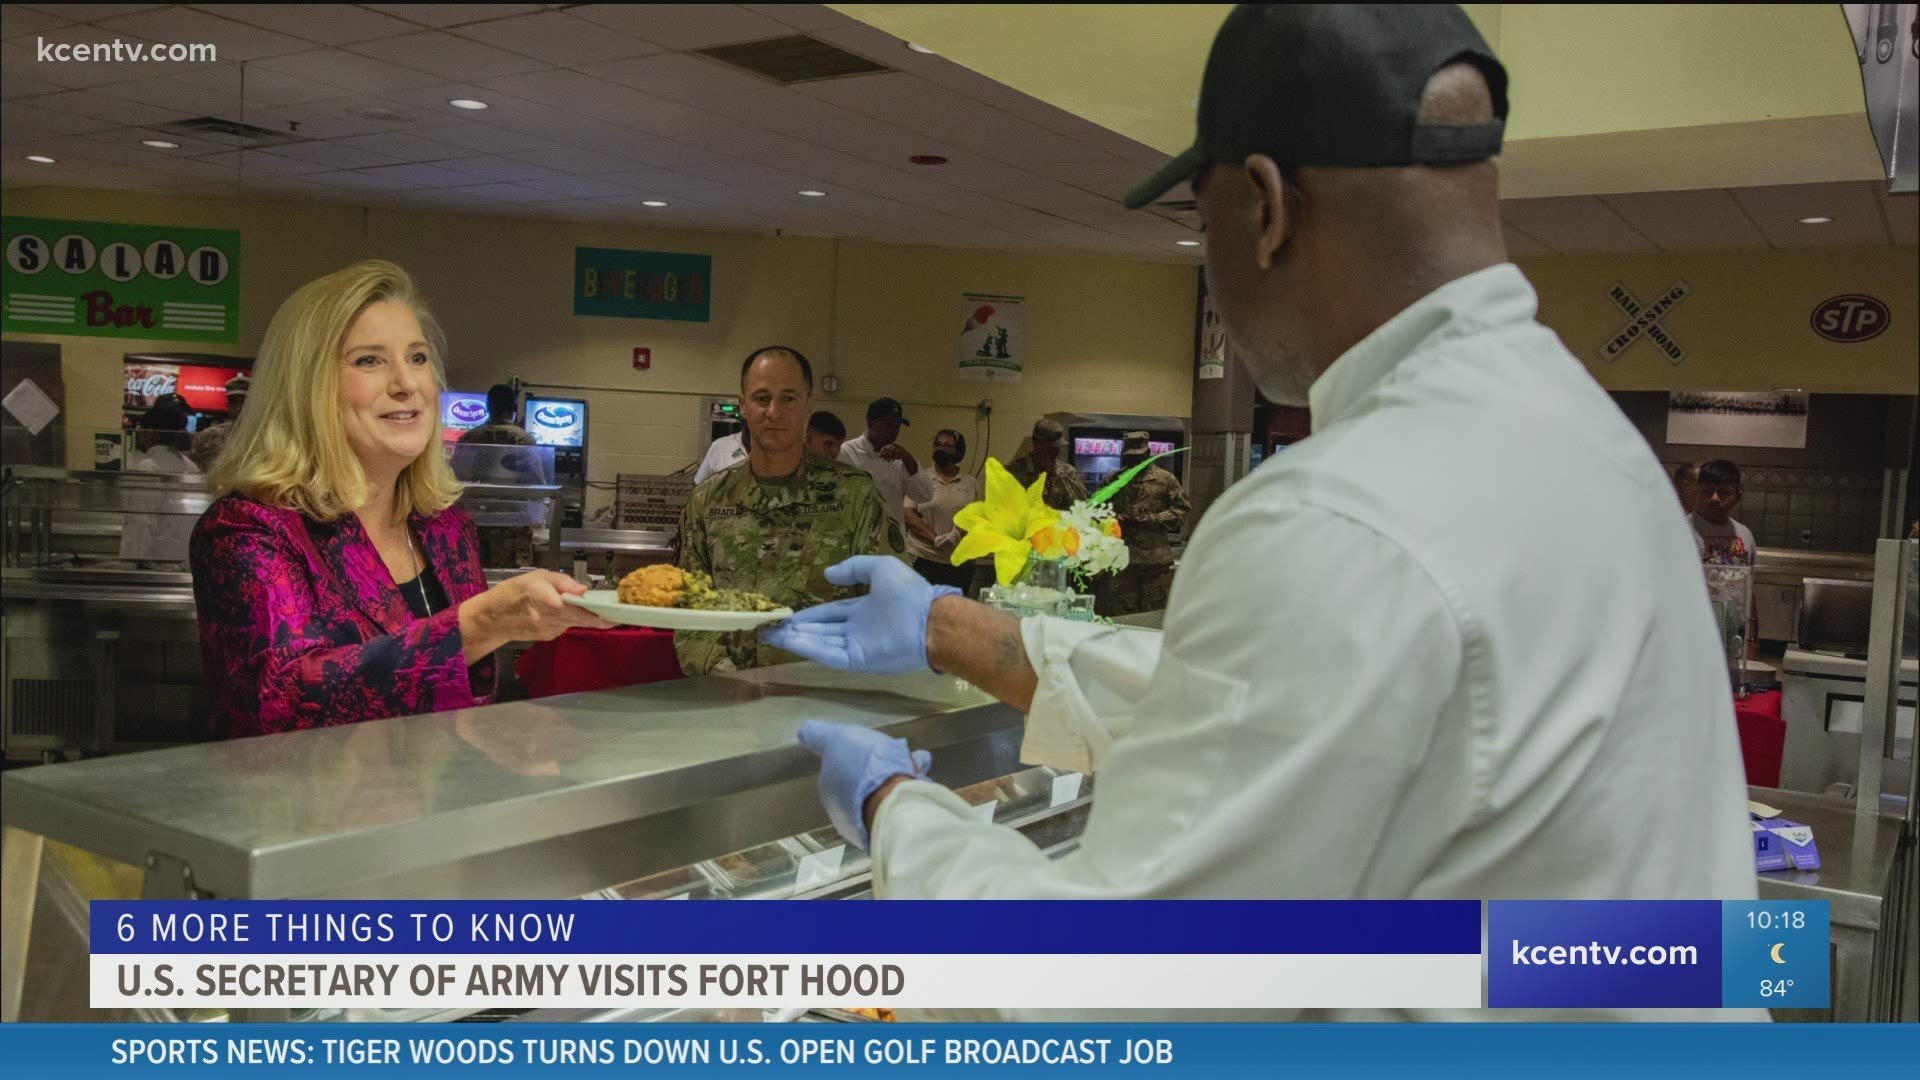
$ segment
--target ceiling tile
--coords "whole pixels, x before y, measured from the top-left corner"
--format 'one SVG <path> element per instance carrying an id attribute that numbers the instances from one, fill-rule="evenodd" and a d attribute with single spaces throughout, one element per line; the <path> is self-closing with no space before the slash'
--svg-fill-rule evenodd
<path id="1" fill-rule="evenodd" d="M 330 169 L 354 169 L 394 163 L 392 159 L 380 154 L 354 148 L 335 142 L 311 142 L 280 147 L 263 153 L 326 166 Z"/>
<path id="2" fill-rule="evenodd" d="M 627 159 L 634 165 L 664 168 L 712 163 L 722 159 L 725 155 L 700 147 L 640 132 L 624 131 L 589 144 L 599 152 Z"/>
<path id="3" fill-rule="evenodd" d="M 608 4 L 588 5 L 571 9 L 572 15 L 678 50 L 689 50 L 790 35 L 795 31 L 790 26 L 731 4 Z"/>
<path id="4" fill-rule="evenodd" d="M 24 35 L 42 34 L 70 25 L 70 19 L 16 4 L 0 5 L 0 38 L 12 38 Z"/>
<path id="5" fill-rule="evenodd" d="M 552 140 L 490 124 L 476 123 L 456 123 L 423 127 L 422 133 L 437 140 L 482 153 L 505 154 L 548 148 L 559 145 Z"/>
<path id="6" fill-rule="evenodd" d="M 1510 223 L 1502 221 L 1506 248 L 1510 256 L 1553 255 L 1552 250 L 1521 231 Z"/>
<path id="7" fill-rule="evenodd" d="M 792 3 L 788 4 L 749 4 L 739 5 L 751 11 L 802 31 L 816 31 L 858 25 L 857 20 L 835 11 L 823 4 Z"/>
<path id="8" fill-rule="evenodd" d="M 412 186 L 427 187 L 456 187 L 473 183 L 471 176 L 435 165 L 411 163 L 377 167 L 359 170 L 367 175 L 400 181 Z"/>
<path id="9" fill-rule="evenodd" d="M 1764 236 L 1726 189 L 1709 189 L 1692 191 L 1646 192 L 1600 196 L 1601 200 L 1664 251 L 1764 248 L 1768 246 Z"/>
<path id="10" fill-rule="evenodd" d="M 1057 181 L 1091 189 L 1096 185 L 1118 183 L 1137 183 L 1145 179 L 1152 171 L 1148 167 L 1088 148 L 1072 140 L 1062 140 L 1083 147 L 1084 159 L 1030 165 L 1032 171 Z"/>
<path id="11" fill-rule="evenodd" d="M 632 170 L 632 162 L 587 150 L 567 147 L 557 148 L 507 155 L 514 160 L 542 166 L 575 176 L 594 176 Z"/>
<path id="12" fill-rule="evenodd" d="M 691 145 L 743 158 L 770 161 L 806 156 L 818 152 L 819 147 L 791 137 L 773 132 L 754 128 L 737 128 L 729 130 L 682 135 L 678 141 Z"/>
<path id="13" fill-rule="evenodd" d="M 397 126 L 394 122 L 365 119 L 348 111 L 365 105 L 391 109 L 401 108 L 385 98 L 350 97 L 302 105 L 262 108 L 257 115 L 250 112 L 248 122 L 295 132 L 304 138 L 317 140 L 343 138 L 380 132 Z"/>
<path id="14" fill-rule="evenodd" d="M 357 136 L 339 140 L 339 145 L 380 154 L 397 161 L 412 162 L 426 162 L 475 156 L 471 151 L 407 132 L 394 131 L 369 135 Z"/>
<path id="15" fill-rule="evenodd" d="M 141 139 L 156 139 L 178 143 L 178 149 L 167 150 L 141 147 L 144 152 L 171 157 L 190 157 L 201 158 L 229 150 L 226 144 L 160 129 L 125 128 L 87 136 L 92 139 L 116 141 L 138 146 Z"/>
<path id="16" fill-rule="evenodd" d="M 524 181 L 523 186 L 536 190 L 572 198 L 598 198 L 633 193 L 634 189 L 603 178 L 562 177 Z"/>
<path id="17" fill-rule="evenodd" d="M 352 52 L 397 65 L 403 65 L 439 75 L 444 78 L 473 82 L 542 69 L 548 65 L 543 62 L 446 32 L 437 31 L 401 37 L 364 42 L 349 47 Z"/>
<path id="18" fill-rule="evenodd" d="M 59 112 L 67 112 L 122 126 L 142 126 L 166 123 L 191 117 L 190 112 L 111 97 L 101 92 L 89 90 L 77 90 L 33 98 L 33 104 Z"/>
<path id="19" fill-rule="evenodd" d="M 223 62 L 252 61 L 314 49 L 312 42 L 191 8 L 167 7 L 101 21 L 98 25 L 113 31 L 171 43 L 208 43 L 216 46 L 218 59 Z"/>
<path id="20" fill-rule="evenodd" d="M 231 71 L 234 89 L 230 92 L 222 92 L 191 81 L 188 77 L 223 71 L 218 68 L 116 84 L 100 88 L 97 94 L 151 107 L 160 107 L 191 116 L 206 115 L 235 117 L 242 111 L 238 85 L 237 65 Z"/>
<path id="21" fill-rule="evenodd" d="M 886 72 L 848 77 L 798 85 L 794 91 L 862 116 L 877 117 L 906 127 L 916 121 L 922 124 L 936 123 L 965 115 L 986 107 L 970 97 L 907 72 Z"/>
<path id="22" fill-rule="evenodd" d="M 165 5 L 141 4 L 59 4 L 55 5 L 24 5 L 31 9 L 83 22 L 91 22 L 151 10 Z"/>
<path id="23" fill-rule="evenodd" d="M 359 191 L 391 191 L 411 189 L 417 185 L 395 177 L 382 176 L 364 172 L 347 170 L 315 174 L 305 180 L 330 187 Z"/>
<path id="24" fill-rule="evenodd" d="M 546 11 L 463 27 L 456 31 L 458 35 L 541 60 L 552 65 L 579 68 L 599 62 L 658 53 L 662 46 L 556 11 Z"/>
<path id="25" fill-rule="evenodd" d="M 552 169 L 499 156 L 485 156 L 439 162 L 442 167 L 482 180 L 504 183 L 564 177 L 568 174 Z"/>
<path id="26" fill-rule="evenodd" d="M 361 94 L 376 94 L 443 83 L 448 78 L 419 68 L 409 63 L 389 63 L 340 49 L 326 49 L 264 60 L 259 66 L 285 75 L 317 82 Z"/>
<path id="27" fill-rule="evenodd" d="M 701 107 L 715 113 L 766 128 L 785 130 L 794 127 L 856 119 L 856 115 L 829 103 L 780 87 L 767 87 L 746 92 L 706 95 L 699 103 Z"/>
<path id="28" fill-rule="evenodd" d="M 536 103 L 520 100 L 495 89 L 470 84 L 450 83 L 388 92 L 383 96 L 447 123 L 497 123 L 508 118 L 544 112 L 545 108 Z M 484 110 L 473 111 L 455 108 L 448 103 L 457 99 L 475 99 L 485 102 L 489 107 Z"/>
<path id="29" fill-rule="evenodd" d="M 37 98 L 30 102 L 9 101 L 0 105 L 0 126 L 10 143 L 21 134 L 41 134 L 51 136 L 65 136 L 105 130 L 117 126 L 113 122 L 40 108 L 35 102 L 42 100 Z"/>
<path id="30" fill-rule="evenodd" d="M 638 193 L 642 199 L 698 193 L 716 186 L 712 179 L 661 169 L 635 169 L 606 174 L 601 178 L 621 185 L 628 190 Z"/>
<path id="31" fill-rule="evenodd" d="M 963 160 L 952 160 L 936 169 L 936 173 L 941 182 L 973 191 L 991 193 L 1045 186 L 1050 178 L 1040 173 L 997 162 L 969 157 Z"/>
<path id="32" fill-rule="evenodd" d="M 537 203 L 557 201 L 567 196 L 537 190 L 512 183 L 497 183 L 463 187 L 449 191 L 448 195 L 456 195 L 463 199 L 510 203 Z"/>
<path id="33" fill-rule="evenodd" d="M 9 100 L 62 91 L 67 88 L 56 84 L 15 74 L 12 70 L 0 71 L 0 98 Z"/>
<path id="34" fill-rule="evenodd" d="M 539 11 L 543 6 L 535 4 L 369 4 L 364 6 L 380 12 L 426 26 L 439 27 L 456 26 Z"/>
<path id="35" fill-rule="evenodd" d="M 288 3 L 284 4 L 225 4 L 200 7 L 204 11 L 322 45 L 341 45 L 418 32 L 416 24 L 378 13 L 357 5 Z"/>
<path id="36" fill-rule="evenodd" d="M 244 73 L 245 100 L 250 105 L 297 105 L 340 97 L 340 89 L 326 84 L 282 74 L 255 64 L 248 64 Z M 223 63 L 168 76 L 168 80 L 209 90 L 233 102 L 241 100 L 243 76 L 240 65 Z M 119 92 L 124 87 L 139 84 L 117 84 L 112 90 Z"/>
<path id="37" fill-rule="evenodd" d="M 608 62 L 570 65 L 592 76 L 673 100 L 703 106 L 714 95 L 775 91 L 782 89 L 766 80 L 701 57 L 682 53 L 670 53 Z"/>
<path id="38" fill-rule="evenodd" d="M 1654 245 L 1599 199 L 1589 196 L 1509 200 L 1502 203 L 1502 216 L 1536 239 L 1563 254 L 1582 254 L 1654 251 Z"/>
<path id="39" fill-rule="evenodd" d="M 1732 193 L 1776 248 L 1798 248 L 1887 244 L 1889 239 L 1884 218 L 1869 181 L 1801 185 L 1785 185 L 1737 189 Z M 1821 225 L 1800 225 L 1799 218 L 1822 215 L 1833 220 Z"/>
<path id="40" fill-rule="evenodd" d="M 235 171 L 243 177 L 271 177 L 304 176 L 331 170 L 335 166 L 276 155 L 260 151 L 226 151 L 218 153 L 200 155 L 197 160 Z"/>

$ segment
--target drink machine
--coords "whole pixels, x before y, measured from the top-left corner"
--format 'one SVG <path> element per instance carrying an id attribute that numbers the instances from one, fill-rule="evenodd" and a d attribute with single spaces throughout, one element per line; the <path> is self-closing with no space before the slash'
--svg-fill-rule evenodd
<path id="1" fill-rule="evenodd" d="M 444 442 L 456 443 L 467 431 L 486 423 L 490 415 L 486 394 L 448 390 L 440 394 L 442 437 Z"/>
<path id="2" fill-rule="evenodd" d="M 700 419 L 700 452 L 704 456 L 711 444 L 719 439 L 742 432 L 745 428 L 744 419 L 741 414 L 739 400 L 731 397 L 711 397 L 702 399 Z"/>
<path id="3" fill-rule="evenodd" d="M 1061 412 L 1048 415 L 1066 429 L 1065 455 L 1086 481 L 1090 493 L 1120 472 L 1122 440 L 1126 432 L 1140 430 L 1148 431 L 1150 454 L 1158 454 L 1188 446 L 1188 419 L 1180 417 L 1122 414 L 1086 414 Z M 1187 476 L 1186 454 L 1159 461 L 1158 466 L 1172 473 L 1185 485 Z"/>
<path id="4" fill-rule="evenodd" d="M 529 394 L 525 399 L 525 427 L 538 445 L 554 447 L 554 470 L 557 483 L 566 489 L 563 498 L 563 526 L 579 528 L 583 523 L 586 477 L 587 404 L 584 400 L 543 397 Z"/>

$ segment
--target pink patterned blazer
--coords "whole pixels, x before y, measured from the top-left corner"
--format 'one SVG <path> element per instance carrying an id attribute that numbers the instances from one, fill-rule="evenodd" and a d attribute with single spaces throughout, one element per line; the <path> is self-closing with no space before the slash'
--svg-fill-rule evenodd
<path id="1" fill-rule="evenodd" d="M 451 604 L 421 620 L 411 613 L 356 515 L 326 524 L 230 494 L 212 504 L 193 530 L 190 555 L 205 671 L 213 685 L 215 735 L 240 737 L 484 705 L 494 690 L 495 672 L 491 657 L 469 668 L 464 660 L 457 605 L 486 589 L 475 525 L 457 506 L 430 517 L 414 514 L 410 520 L 426 560 Z"/>

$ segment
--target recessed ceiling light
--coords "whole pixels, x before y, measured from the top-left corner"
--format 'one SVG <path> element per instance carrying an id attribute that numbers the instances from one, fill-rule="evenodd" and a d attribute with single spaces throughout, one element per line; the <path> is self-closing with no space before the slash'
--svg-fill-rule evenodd
<path id="1" fill-rule="evenodd" d="M 56 164 L 56 159 L 44 155 L 32 154 L 25 157 L 28 161 L 40 164 Z"/>
<path id="2" fill-rule="evenodd" d="M 642 205 L 646 207 L 655 208 L 665 207 L 668 205 L 666 202 L 657 200 L 644 200 Z"/>
<path id="3" fill-rule="evenodd" d="M 807 197 L 825 197 L 827 193 L 822 191 L 808 189 L 798 191 L 797 194 Z"/>
<path id="4" fill-rule="evenodd" d="M 158 139 L 147 139 L 141 141 L 141 145 L 157 149 L 175 149 L 179 148 L 179 144 L 174 142 Z"/>
<path id="5" fill-rule="evenodd" d="M 1783 393 L 1805 393 L 1804 389 L 1799 387 L 1776 387 L 1773 391 Z"/>
<path id="6" fill-rule="evenodd" d="M 935 55 L 934 50 L 915 42 L 909 41 L 905 43 L 908 49 L 917 53 L 928 55 Z"/>
<path id="7" fill-rule="evenodd" d="M 1818 225 L 1830 223 L 1833 219 L 1828 216 L 1810 216 L 1798 219 L 1798 223 L 1805 225 Z"/>
<path id="8" fill-rule="evenodd" d="M 449 99 L 448 104 L 453 107 L 466 110 L 483 110 L 489 108 L 488 103 L 474 99 Z"/>
<path id="9" fill-rule="evenodd" d="M 1197 240 L 1187 239 L 1175 241 L 1178 246 L 1193 247 L 1200 246 L 1201 242 Z"/>

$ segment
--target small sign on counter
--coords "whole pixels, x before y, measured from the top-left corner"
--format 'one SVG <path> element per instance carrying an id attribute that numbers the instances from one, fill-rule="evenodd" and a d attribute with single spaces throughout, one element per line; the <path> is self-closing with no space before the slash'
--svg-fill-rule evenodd
<path id="1" fill-rule="evenodd" d="M 1054 777 L 1052 781 L 1050 808 L 1061 806 L 1078 798 L 1082 786 L 1083 774 L 1077 772 Z"/>
<path id="2" fill-rule="evenodd" d="M 828 885 L 838 879 L 846 849 L 845 845 L 837 845 L 819 852 L 809 854 L 801 858 L 796 871 L 796 890 L 804 891 Z"/>

